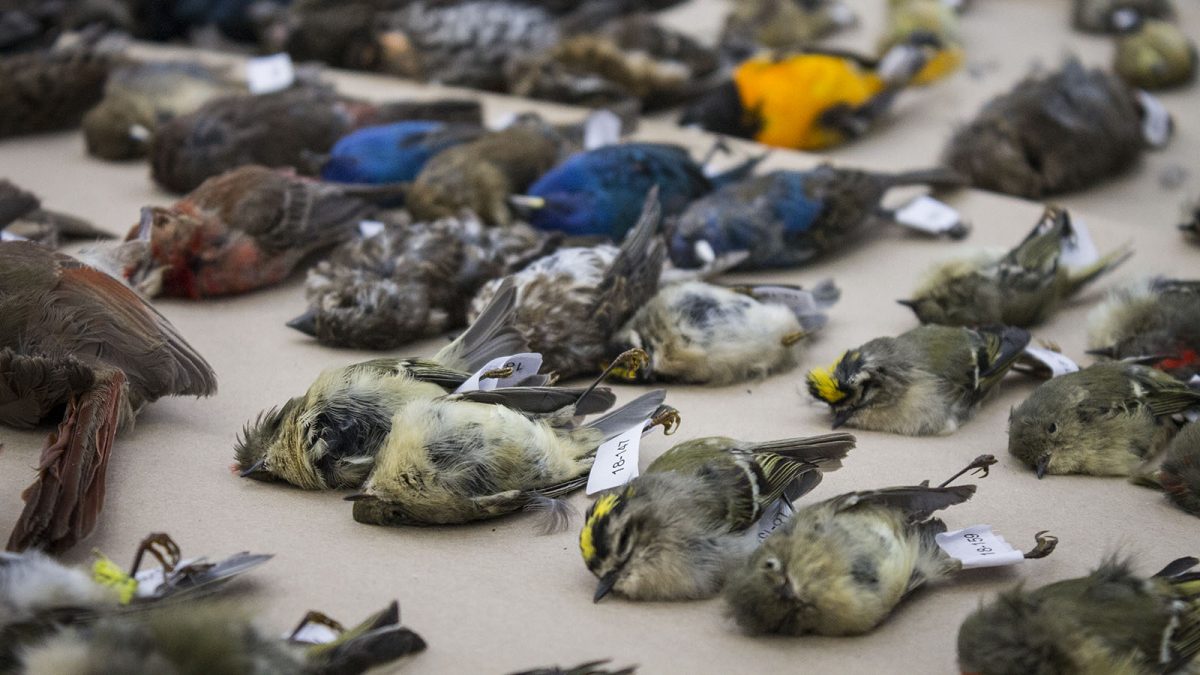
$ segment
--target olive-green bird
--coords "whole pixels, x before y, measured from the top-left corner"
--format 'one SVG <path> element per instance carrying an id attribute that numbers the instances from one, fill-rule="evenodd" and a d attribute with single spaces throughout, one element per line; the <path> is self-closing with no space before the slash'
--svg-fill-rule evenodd
<path id="1" fill-rule="evenodd" d="M 1164 89 L 1186 84 L 1195 78 L 1198 58 L 1196 44 L 1175 24 L 1159 20 L 1147 20 L 1136 30 L 1118 39 L 1113 64 L 1114 71 L 1129 84 L 1144 89 Z"/>
<path id="2" fill-rule="evenodd" d="M 1092 311 L 1088 318 L 1088 333 L 1089 353 L 1111 359 L 1134 360 L 1152 365 L 1184 380 L 1200 372 L 1200 281 L 1168 279 L 1159 277 L 1135 282 L 1112 292 L 1105 302 Z"/>
<path id="3" fill-rule="evenodd" d="M 795 438 L 766 442 L 747 442 L 725 437 L 705 437 L 678 444 L 653 461 L 646 471 L 621 488 L 602 495 L 589 509 L 580 538 L 580 550 L 589 569 L 600 581 L 593 598 L 597 601 L 611 592 L 636 600 L 679 600 L 709 597 L 718 591 L 729 568 L 748 553 L 751 545 L 745 533 L 780 496 L 794 501 L 820 484 L 823 472 L 839 468 L 841 459 L 856 445 L 854 435 L 837 433 L 808 438 Z"/>
<path id="4" fill-rule="evenodd" d="M 492 359 L 529 351 L 524 340 L 510 324 L 517 294 L 509 284 L 467 330 L 431 358 L 381 358 L 323 371 L 303 396 L 292 398 L 280 408 L 265 412 L 243 430 L 235 449 L 237 461 L 234 468 L 243 477 L 269 481 L 280 480 L 305 489 L 335 489 L 359 487 L 370 472 L 377 452 L 392 429 L 393 415 L 412 401 L 441 397 L 455 390 Z M 521 383 L 538 385 L 547 383 L 546 376 L 536 376 Z"/>
<path id="5" fill-rule="evenodd" d="M 1087 576 L 1057 582 L 1032 590 L 1017 588 L 1003 594 L 968 617 L 961 626 L 957 640 L 960 671 L 980 675 L 1143 675 L 1194 672 L 1200 647 L 1200 573 L 1189 571 L 1199 562 L 1193 557 L 1176 559 L 1149 579 L 1136 573 L 1129 562 L 1110 558 Z"/>
<path id="6" fill-rule="evenodd" d="M 956 326 L 980 326 L 994 324 L 1029 327 L 1043 322 L 1064 302 L 1097 278 L 1118 266 L 1133 254 L 1128 246 L 1122 247 L 1079 269 L 1068 268 L 1061 260 L 1065 247 L 1069 247 L 1075 236 L 1067 210 L 1049 206 L 1033 231 L 1015 248 L 1000 257 L 988 251 L 968 258 L 949 261 L 933 266 L 910 300 L 898 301 L 913 310 L 920 322 Z"/>
<path id="7" fill-rule="evenodd" d="M 912 435 L 948 434 L 969 420 L 1014 364 L 1030 340 L 1030 335 L 1025 329 L 1003 326 L 974 329 L 938 326 L 921 326 L 895 337 L 877 338 L 844 353 L 831 367 L 812 369 L 807 376 L 809 390 L 814 398 L 829 404 L 834 416 L 833 428 L 847 426 Z"/>
<path id="8" fill-rule="evenodd" d="M 1179 425 L 1173 417 L 1200 406 L 1200 392 L 1155 369 L 1130 363 L 1101 363 L 1044 382 L 1020 405 L 1012 411 L 1009 421 L 1009 453 L 1036 470 L 1039 479 L 1046 474 L 1132 475 L 1156 456 L 1178 431 Z"/>

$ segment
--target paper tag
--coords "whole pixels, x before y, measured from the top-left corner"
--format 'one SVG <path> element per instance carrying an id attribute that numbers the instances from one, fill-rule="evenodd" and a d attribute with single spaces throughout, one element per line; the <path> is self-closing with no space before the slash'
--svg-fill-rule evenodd
<path id="1" fill-rule="evenodd" d="M 1088 229 L 1083 221 L 1074 216 L 1071 220 L 1072 234 L 1063 244 L 1059 262 L 1069 267 L 1085 267 L 1093 264 L 1099 260 L 1100 256 Z"/>
<path id="2" fill-rule="evenodd" d="M 1158 99 L 1145 91 L 1137 90 L 1136 94 L 1142 109 L 1142 130 L 1145 141 L 1153 148 L 1160 148 L 1166 145 L 1172 134 L 1172 121 L 1170 113 Z"/>
<path id="3" fill-rule="evenodd" d="M 978 525 L 955 531 L 937 534 L 935 540 L 939 547 L 948 555 L 960 561 L 964 569 L 974 568 L 1008 566 L 1017 564 L 1025 560 L 1023 552 L 1014 549 L 1000 535 L 993 533 L 990 525 Z"/>
<path id="4" fill-rule="evenodd" d="M 134 577 L 137 581 L 136 597 L 141 598 L 154 597 L 166 582 L 166 575 L 162 567 L 140 570 Z M 174 568 L 179 569 L 197 562 L 201 559 L 185 559 L 179 561 Z"/>
<path id="5" fill-rule="evenodd" d="M 381 222 L 372 220 L 364 220 L 359 222 L 358 228 L 360 236 L 365 239 L 371 238 L 383 232 L 385 228 L 385 224 Z"/>
<path id="6" fill-rule="evenodd" d="M 295 77 L 294 67 L 290 56 L 286 53 L 279 53 L 274 55 L 249 59 L 246 63 L 246 78 L 249 91 L 253 94 L 262 94 L 275 92 L 288 88 L 294 83 Z"/>
<path id="7" fill-rule="evenodd" d="M 795 313 L 803 315 L 819 312 L 820 310 L 810 291 L 777 286 L 759 286 L 752 289 L 753 297 L 763 303 L 784 305 Z"/>
<path id="8" fill-rule="evenodd" d="M 649 420 L 645 420 L 601 444 L 597 450 L 595 460 L 590 473 L 586 489 L 587 495 L 623 485 L 639 474 L 638 464 L 640 441 L 644 427 Z"/>
<path id="9" fill-rule="evenodd" d="M 488 362 L 455 390 L 455 394 L 472 391 L 489 391 L 514 385 L 528 377 L 537 374 L 541 366 L 543 359 L 541 353 L 523 353 L 496 358 Z M 510 376 L 497 378 L 483 378 L 484 373 L 509 366 L 514 370 Z"/>
<path id="10" fill-rule="evenodd" d="M 1030 345 L 1025 348 L 1025 353 L 1039 362 L 1048 367 L 1053 377 L 1080 371 L 1080 366 L 1067 356 L 1052 350 Z"/>
<path id="11" fill-rule="evenodd" d="M 777 529 L 789 520 L 796 513 L 789 501 L 781 497 L 767 507 L 759 521 L 750 530 L 753 534 L 756 543 L 760 544 Z"/>
<path id="12" fill-rule="evenodd" d="M 340 634 L 332 628 L 324 624 L 313 622 L 305 624 L 298 630 L 293 633 L 285 633 L 282 638 L 295 642 L 316 645 L 327 644 L 332 642 L 340 637 Z"/>
<path id="13" fill-rule="evenodd" d="M 933 234 L 943 234 L 960 227 L 961 223 L 960 215 L 956 210 L 942 202 L 926 195 L 917 197 L 895 212 L 894 218 L 898 223 L 914 229 Z"/>
<path id="14" fill-rule="evenodd" d="M 597 110 L 588 115 L 584 123 L 584 149 L 590 150 L 609 145 L 616 144 L 620 139 L 622 124 L 620 118 L 610 110 Z"/>

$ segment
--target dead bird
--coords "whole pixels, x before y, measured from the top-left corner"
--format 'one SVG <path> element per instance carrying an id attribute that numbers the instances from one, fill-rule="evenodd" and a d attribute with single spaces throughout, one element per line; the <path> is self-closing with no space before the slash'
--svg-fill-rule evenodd
<path id="1" fill-rule="evenodd" d="M 386 186 L 336 185 L 297 176 L 289 170 L 275 170 L 260 166 L 247 166 L 210 178 L 172 207 L 145 207 L 140 222 L 132 227 L 122 250 L 113 251 L 124 276 L 146 294 L 198 299 L 243 293 L 277 283 L 286 278 L 307 255 L 349 239 L 360 221 L 375 212 L 375 207 L 363 198 L 394 198 L 397 189 Z"/>
<path id="2" fill-rule="evenodd" d="M 684 34 L 662 26 L 646 13 L 640 12 L 609 21 L 596 28 L 565 37 L 554 46 L 526 59 L 510 62 L 509 92 L 516 95 L 578 105 L 597 106 L 630 104 L 647 112 L 677 104 L 696 93 L 703 79 L 716 71 L 720 63 L 715 53 Z"/>
<path id="3" fill-rule="evenodd" d="M 857 17 L 851 8 L 840 0 L 736 0 L 725 20 L 718 43 L 725 53 L 738 60 L 743 59 L 763 49 L 788 52 L 808 47 L 818 40 L 857 23 Z"/>
<path id="4" fill-rule="evenodd" d="M 962 65 L 965 55 L 957 11 L 953 3 L 942 0 L 894 0 L 889 3 L 886 18 L 886 28 L 877 43 L 877 51 L 881 56 L 897 45 L 912 41 L 918 34 L 935 36 L 938 48 L 913 78 L 912 84 L 917 85 L 929 84 L 953 73 Z"/>
<path id="5" fill-rule="evenodd" d="M 320 62 L 336 68 L 375 71 L 381 69 L 382 55 L 374 30 L 375 17 L 381 12 L 395 5 L 391 0 L 294 0 L 287 5 L 258 3 L 252 12 L 261 53 L 287 52 L 297 62 Z"/>
<path id="6" fill-rule="evenodd" d="M 1113 71 L 1132 86 L 1150 90 L 1170 88 L 1187 84 L 1195 78 L 1198 56 L 1196 44 L 1175 24 L 1159 20 L 1150 19 L 1142 22 L 1137 29 L 1118 38 L 1113 65 Z"/>
<path id="7" fill-rule="evenodd" d="M 1058 307 L 1100 276 L 1112 270 L 1133 254 L 1127 245 L 1074 269 L 1062 260 L 1075 235 L 1068 212 L 1059 207 L 1047 207 L 1035 228 L 1018 246 L 1003 255 L 987 252 L 934 265 L 909 300 L 898 301 L 911 309 L 922 323 L 964 326 L 1003 324 L 1026 328 L 1045 321 Z"/>
<path id="8" fill-rule="evenodd" d="M 609 339 L 656 292 L 665 257 L 665 247 L 659 232 L 661 217 L 658 190 L 655 186 L 646 198 L 640 218 L 619 249 L 611 244 L 563 248 L 500 280 L 491 281 L 482 287 L 473 301 L 467 317 L 475 317 L 509 278 L 514 282 L 518 293 L 515 325 L 533 350 L 542 354 L 546 368 L 555 371 L 564 378 L 601 369 L 609 354 Z"/>
<path id="9" fill-rule="evenodd" d="M 57 248 L 64 239 L 111 239 L 114 235 L 81 218 L 56 211 L 42 208 L 40 200 L 34 194 L 23 189 L 6 179 L 0 179 L 0 236 L 36 241 L 50 248 Z"/>
<path id="10" fill-rule="evenodd" d="M 1088 316 L 1088 335 L 1089 353 L 1109 359 L 1128 360 L 1155 366 L 1184 381 L 1200 372 L 1200 281 L 1180 280 L 1157 277 L 1137 281 L 1115 290 Z"/>
<path id="11" fill-rule="evenodd" d="M 27 134 L 77 128 L 86 112 L 101 100 L 109 73 L 124 60 L 115 54 L 86 47 L 57 50 L 47 50 L 0 57 L 0 138 Z"/>
<path id="12" fill-rule="evenodd" d="M 1074 0 L 1072 11 L 1072 24 L 1077 30 L 1094 33 L 1118 33 L 1126 31 L 1146 19 L 1156 19 L 1169 20 L 1175 17 L 1175 10 L 1171 0 Z"/>
<path id="13" fill-rule="evenodd" d="M 151 143 L 150 154 L 153 178 L 161 187 L 180 193 L 194 189 L 206 179 L 237 167 L 254 164 L 270 167 L 307 167 L 311 153 L 325 153 L 346 133 L 359 127 L 406 119 L 420 119 L 481 124 L 481 107 L 477 101 L 453 100 L 375 104 L 340 96 L 329 87 L 304 85 L 274 93 L 223 97 L 208 102 L 193 112 L 178 117 L 158 127 Z"/>
<path id="14" fill-rule="evenodd" d="M 1200 425 L 1193 422 L 1186 425 L 1172 438 L 1165 451 L 1163 461 L 1157 470 L 1134 475 L 1131 479 L 1132 482 L 1162 490 L 1170 501 L 1182 510 L 1200 518 Z"/>
<path id="15" fill-rule="evenodd" d="M 1088 69 L 1071 57 L 1060 70 L 1043 76 L 1031 75 L 1005 94 L 995 97 L 985 105 L 975 119 L 955 132 L 944 152 L 944 162 L 968 178 L 975 187 L 1033 199 L 1085 188 L 1135 165 L 1148 141 L 1143 136 L 1144 107 L 1136 93 L 1115 77 L 1097 69 Z"/>
<path id="16" fill-rule="evenodd" d="M 23 494 L 25 505 L 7 545 L 10 550 L 37 548 L 53 553 L 67 550 L 95 528 L 104 500 L 107 465 L 118 428 L 129 424 L 142 406 L 166 395 L 206 396 L 216 392 L 216 378 L 210 366 L 162 315 L 122 282 L 69 256 L 30 242 L 0 242 L 0 365 L 0 424 L 27 429 L 49 420 L 61 420 L 57 432 L 50 436 L 42 452 L 36 480 Z"/>
<path id="17" fill-rule="evenodd" d="M 198 63 L 182 62 L 151 62 L 122 67 L 115 70 L 106 82 L 104 98 L 83 117 L 84 137 L 89 154 L 107 160 L 127 160 L 145 156 L 149 150 L 150 140 L 159 125 L 174 117 L 192 112 L 210 100 L 238 92 L 241 88 L 223 78 L 222 74 Z"/>
<path id="18" fill-rule="evenodd" d="M 488 227 L 469 212 L 456 217 L 420 222 L 393 218 L 376 233 L 361 234 L 340 246 L 308 272 L 305 288 L 308 311 L 287 324 L 329 346 L 365 349 L 392 349 L 412 341 L 459 328 L 466 323 L 468 305 L 482 284 L 516 271 L 557 248 L 560 238 L 518 223 L 502 228 Z"/>
<path id="19" fill-rule="evenodd" d="M 633 316 L 611 339 L 613 354 L 639 347 L 649 354 L 649 362 L 633 376 L 640 381 L 664 380 L 720 386 L 767 376 L 792 369 L 797 365 L 797 345 L 820 330 L 829 319 L 824 312 L 838 300 L 841 292 L 829 279 L 808 290 L 799 287 L 768 284 L 746 284 L 727 287 L 696 281 L 666 285 Z"/>
<path id="20" fill-rule="evenodd" d="M 572 145 L 560 132 L 534 115 L 521 117 L 504 129 L 484 134 L 474 141 L 456 146 L 440 152 L 427 162 L 407 191 L 405 205 L 416 218 L 424 220 L 455 216 L 464 209 L 470 209 L 485 222 L 494 225 L 508 225 L 513 217 L 508 201 L 510 196 L 525 189 L 571 151 Z"/>

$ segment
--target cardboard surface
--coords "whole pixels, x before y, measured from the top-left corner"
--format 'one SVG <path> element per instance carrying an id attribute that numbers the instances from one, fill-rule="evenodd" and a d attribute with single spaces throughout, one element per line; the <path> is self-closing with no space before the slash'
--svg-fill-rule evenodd
<path id="1" fill-rule="evenodd" d="M 462 527 L 389 529 L 356 524 L 340 494 L 308 492 L 235 478 L 229 471 L 235 435 L 259 411 L 302 393 L 320 370 L 377 355 L 322 347 L 283 324 L 303 309 L 302 274 L 282 286 L 238 298 L 201 303 L 167 300 L 155 303 L 217 370 L 221 391 L 211 399 L 165 399 L 148 407 L 114 446 L 105 511 L 95 534 L 67 557 L 84 562 L 94 546 L 126 565 L 138 541 L 149 531 L 169 531 L 187 555 L 219 556 L 246 549 L 277 554 L 275 559 L 250 575 L 258 588 L 249 599 L 269 628 L 281 633 L 312 607 L 351 623 L 398 597 L 405 622 L 424 636 L 430 649 L 396 668 L 407 673 L 500 673 L 541 665 L 613 658 L 618 665 L 639 664 L 643 673 L 813 672 L 955 672 L 955 638 L 960 621 L 982 600 L 1020 580 L 1036 585 L 1084 573 L 1108 553 L 1133 554 L 1148 573 L 1174 558 L 1200 553 L 1200 522 L 1170 506 L 1160 494 L 1115 479 L 1053 476 L 1041 481 L 1006 455 L 1006 411 L 1027 396 L 1036 383 L 1012 376 L 976 419 L 951 436 L 922 439 L 859 431 L 859 449 L 808 498 L 815 501 L 849 490 L 940 480 L 983 452 L 1001 457 L 973 500 L 942 513 L 951 530 L 986 522 L 1015 546 L 1028 549 L 1037 530 L 1048 529 L 1062 540 L 1054 556 L 1010 568 L 974 570 L 918 591 L 876 632 L 861 638 L 747 638 L 724 616 L 721 600 L 685 603 L 634 603 L 614 598 L 592 605 L 595 580 L 582 564 L 577 545 L 579 517 L 564 534 L 538 536 L 532 518 L 521 515 Z M 979 192 L 964 192 L 949 199 L 975 226 L 966 242 L 935 241 L 895 229 L 881 229 L 862 245 L 797 272 L 739 276 L 748 280 L 809 283 L 832 276 L 844 291 L 825 332 L 807 346 L 799 370 L 763 381 L 722 388 L 670 387 L 667 401 L 682 411 L 683 425 L 674 438 L 653 434 L 642 443 L 643 466 L 677 441 L 715 433 L 755 440 L 824 433 L 830 425 L 826 408 L 811 402 L 803 388 L 802 373 L 875 336 L 898 333 L 916 325 L 910 311 L 893 301 L 908 294 L 929 262 L 983 246 L 1011 247 L 1033 226 L 1041 206 Z M 931 162 L 950 127 L 1025 70 L 1022 60 L 1054 58 L 1072 44 L 1094 61 L 1107 59 L 1107 43 L 1067 32 L 1065 1 L 979 0 L 964 21 L 972 61 L 1012 58 L 980 83 L 961 73 L 948 83 L 904 97 L 893 124 L 877 135 L 831 154 L 837 162 L 897 168 Z M 1129 177 L 1060 201 L 1086 220 L 1101 252 L 1133 239 L 1138 254 L 1035 333 L 1084 363 L 1085 315 L 1105 288 L 1148 273 L 1196 277 L 1200 248 L 1183 242 L 1172 215 L 1187 190 L 1164 193 L 1155 173 L 1166 162 L 1187 163 L 1193 194 L 1200 176 L 1196 87 L 1163 98 L 1181 119 L 1175 144 Z M 0 174 L 41 195 L 48 207 L 88 215 L 104 228 L 123 233 L 144 205 L 172 201 L 152 186 L 144 164 L 116 165 L 87 158 L 78 132 L 9 140 L 0 145 Z M 19 493 L 30 482 L 47 429 L 30 432 L 0 429 L 0 531 L 7 533 L 21 508 Z M 345 91 L 377 98 L 403 95 L 412 85 L 368 75 L 338 76 Z M 648 122 L 642 136 L 688 143 L 699 154 L 710 142 L 698 133 Z M 809 167 L 817 158 L 775 151 L 769 167 Z M 671 14 L 703 28 L 711 0 Z M 1200 23 L 1199 6 L 1186 0 L 1179 5 L 1194 36 Z M 397 354 L 432 354 L 443 340 L 411 344 Z M 489 97 L 490 114 L 533 106 Z M 617 387 L 621 402 L 638 395 L 638 388 Z M 588 504 L 581 491 L 571 499 L 581 512 Z"/>

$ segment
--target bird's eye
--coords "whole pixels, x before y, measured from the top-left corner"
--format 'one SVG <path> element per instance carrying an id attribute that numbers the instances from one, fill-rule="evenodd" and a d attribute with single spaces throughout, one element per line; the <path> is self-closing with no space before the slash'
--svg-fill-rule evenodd
<path id="1" fill-rule="evenodd" d="M 777 557 L 767 557 L 763 563 L 763 568 L 772 572 L 776 572 L 782 569 L 782 563 Z"/>
<path id="2" fill-rule="evenodd" d="M 1058 430 L 1058 425 L 1052 421 L 1047 427 L 1047 432 L 1051 434 L 1055 434 Z"/>

